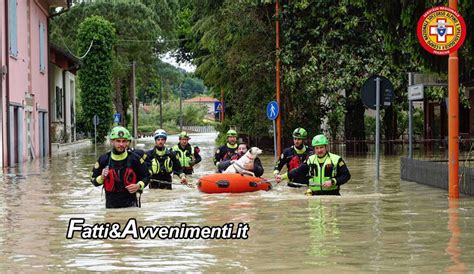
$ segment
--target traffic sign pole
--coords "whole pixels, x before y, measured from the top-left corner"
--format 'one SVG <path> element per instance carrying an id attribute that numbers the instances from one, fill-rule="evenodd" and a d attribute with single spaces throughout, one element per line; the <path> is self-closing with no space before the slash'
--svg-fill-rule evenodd
<path id="1" fill-rule="evenodd" d="M 99 121 L 99 117 L 96 113 L 93 117 L 92 121 L 94 126 L 94 138 L 95 142 L 94 140 L 95 148 L 95 154 L 97 154 L 97 124 L 98 126 L 100 119 Z"/>
<path id="2" fill-rule="evenodd" d="M 267 104 L 266 113 L 268 119 L 273 121 L 273 125 L 274 143 L 274 149 L 275 153 L 274 157 L 276 162 L 277 156 L 278 154 L 279 156 L 280 150 L 279 152 L 278 142 L 277 135 L 278 137 L 277 128 L 277 121 L 275 121 L 279 116 L 279 107 L 278 102 L 274 101 L 272 101 Z"/>
<path id="3" fill-rule="evenodd" d="M 224 124 L 225 113 L 224 106 L 224 90 L 221 86 L 221 102 L 220 100 L 221 108 L 220 116 L 221 118 L 221 124 Z"/>
<path id="4" fill-rule="evenodd" d="M 378 76 L 376 79 L 375 77 L 376 85 L 376 122 L 375 151 L 376 171 L 376 177 L 377 181 L 379 179 L 380 157 L 380 149 L 379 145 L 380 141 L 379 135 L 380 137 L 380 80 L 381 80 Z"/>
<path id="5" fill-rule="evenodd" d="M 449 182 L 449 198 L 454 199 L 459 199 L 459 130 L 459 79 L 458 52 L 457 50 L 449 54 L 448 65 L 448 99 L 449 103 L 448 112 L 448 158 L 449 162 L 448 166 Z M 449 0 L 449 7 L 457 11 L 457 1 Z"/>
<path id="6" fill-rule="evenodd" d="M 275 1 L 275 16 L 276 20 L 275 25 L 275 29 L 276 37 L 275 42 L 276 72 L 275 84 L 276 86 L 276 101 L 279 107 L 281 101 L 280 100 L 280 60 L 279 56 L 280 50 L 280 15 L 279 0 Z M 277 153 L 280 154 L 281 152 L 281 117 L 278 115 L 276 119 L 276 130 L 275 134 L 277 135 Z"/>
<path id="7" fill-rule="evenodd" d="M 274 162 L 276 162 L 278 153 L 277 148 L 277 141 L 276 128 L 276 124 L 275 120 L 273 120 L 273 124 L 274 140 Z"/>
<path id="8" fill-rule="evenodd" d="M 97 125 L 98 124 L 94 123 L 94 131 L 95 135 L 94 133 L 95 138 L 94 136 L 95 140 L 94 142 L 95 146 L 95 156 L 97 153 Z"/>
<path id="9" fill-rule="evenodd" d="M 394 91 L 392 83 L 386 78 L 382 76 L 374 75 L 364 82 L 361 91 L 361 98 L 364 105 L 371 109 L 376 110 L 376 123 L 375 146 L 376 176 L 376 180 L 378 180 L 380 175 L 380 110 L 391 106 L 392 101 L 394 97 Z M 375 90 L 375 96 L 373 95 Z M 381 90 L 383 92 L 381 95 Z"/>

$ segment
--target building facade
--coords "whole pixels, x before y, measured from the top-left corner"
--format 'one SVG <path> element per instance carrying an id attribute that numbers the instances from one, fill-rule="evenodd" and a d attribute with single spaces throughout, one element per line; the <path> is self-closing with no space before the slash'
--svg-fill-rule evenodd
<path id="1" fill-rule="evenodd" d="M 190 99 L 184 100 L 184 104 L 192 104 L 200 106 L 203 106 L 207 108 L 207 113 L 206 118 L 210 120 L 218 120 L 219 118 L 218 114 L 216 119 L 216 104 L 220 101 L 212 97 L 206 96 L 198 96 L 200 97 L 195 97 Z M 217 107 L 219 107 L 219 105 L 218 104 Z"/>
<path id="2" fill-rule="evenodd" d="M 49 132 L 50 114 L 48 84 L 48 19 L 55 15 L 50 12 L 66 11 L 70 6 L 70 0 L 2 0 L 0 4 L 0 20 L 4 20 L 1 25 L 0 32 L 0 44 L 2 75 L 0 103 L 1 109 L 1 166 L 11 166 L 32 159 L 49 155 L 50 148 L 49 141 Z"/>
<path id="3" fill-rule="evenodd" d="M 49 87 L 50 108 L 51 120 L 51 135 L 50 139 L 52 143 L 68 143 L 76 141 L 76 119 L 75 115 L 76 81 L 76 73 L 81 61 L 55 44 L 50 44 L 49 69 L 50 86 Z"/>

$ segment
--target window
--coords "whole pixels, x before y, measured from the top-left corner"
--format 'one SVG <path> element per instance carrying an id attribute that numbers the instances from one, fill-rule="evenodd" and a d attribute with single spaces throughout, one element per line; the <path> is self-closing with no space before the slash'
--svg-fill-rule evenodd
<path id="1" fill-rule="evenodd" d="M 16 57 L 18 56 L 18 51 L 17 30 L 17 0 L 8 0 L 8 24 L 9 46 L 9 52 L 11 56 Z"/>
<path id="2" fill-rule="evenodd" d="M 57 121 L 62 120 L 63 115 L 62 112 L 63 108 L 62 101 L 62 88 L 56 86 L 55 99 L 55 103 L 56 109 L 55 107 L 56 113 L 56 119 Z"/>
<path id="3" fill-rule="evenodd" d="M 46 71 L 45 54 L 45 25 L 41 22 L 40 21 L 39 28 L 39 45 L 40 71 L 44 73 Z"/>

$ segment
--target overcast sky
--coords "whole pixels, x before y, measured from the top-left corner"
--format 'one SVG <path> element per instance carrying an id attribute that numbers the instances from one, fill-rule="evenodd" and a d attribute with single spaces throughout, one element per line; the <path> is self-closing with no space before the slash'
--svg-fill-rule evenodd
<path id="1" fill-rule="evenodd" d="M 188 72 L 194 72 L 195 70 L 195 66 L 189 63 L 180 63 L 178 64 L 175 59 L 176 58 L 171 57 L 169 53 L 165 53 L 167 54 L 162 55 L 161 60 L 174 66 L 177 67 L 181 68 Z"/>

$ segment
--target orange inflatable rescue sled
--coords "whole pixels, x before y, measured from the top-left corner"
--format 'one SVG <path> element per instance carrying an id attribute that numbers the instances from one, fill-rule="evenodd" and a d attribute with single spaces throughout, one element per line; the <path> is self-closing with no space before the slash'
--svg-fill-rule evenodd
<path id="1" fill-rule="evenodd" d="M 240 174 L 225 173 L 218 173 L 214 174 L 203 176 L 199 178 L 197 186 L 200 191 L 206 193 L 235 193 L 252 192 L 260 190 L 264 190 L 267 191 L 271 189 L 271 184 L 266 179 L 250 176 L 244 176 Z"/>

